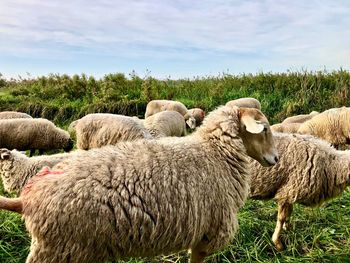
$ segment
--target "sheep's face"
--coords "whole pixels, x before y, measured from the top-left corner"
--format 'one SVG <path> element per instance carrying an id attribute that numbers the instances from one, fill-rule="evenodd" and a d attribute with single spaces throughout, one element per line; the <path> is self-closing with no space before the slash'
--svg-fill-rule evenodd
<path id="1" fill-rule="evenodd" d="M 186 121 L 186 122 L 190 129 L 195 129 L 196 127 L 196 121 L 194 117 L 192 116 L 190 116 Z"/>
<path id="2" fill-rule="evenodd" d="M 4 187 L 6 191 L 9 191 L 8 186 L 12 185 L 13 181 L 11 178 L 11 171 L 13 167 L 13 163 L 14 159 L 12 154 L 10 150 L 3 148 L 1 149 L 0 150 L 0 174 Z"/>
<path id="3" fill-rule="evenodd" d="M 278 160 L 278 153 L 274 143 L 273 135 L 272 135 L 268 121 L 264 115 L 260 110 L 252 108 L 239 108 L 240 130 L 239 135 L 242 139 L 244 145 L 247 151 L 248 155 L 258 161 L 261 165 L 266 166 L 270 166 L 275 164 Z"/>

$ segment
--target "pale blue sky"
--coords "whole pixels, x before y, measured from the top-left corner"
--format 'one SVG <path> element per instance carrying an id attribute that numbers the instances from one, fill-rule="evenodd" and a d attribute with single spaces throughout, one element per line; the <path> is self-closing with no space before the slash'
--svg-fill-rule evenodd
<path id="1" fill-rule="evenodd" d="M 113 0 L 0 0 L 0 72 L 7 77 L 14 77 L 29 72 L 34 76 L 52 73 L 68 74 L 83 73 L 100 77 L 107 73 L 120 72 L 127 74 L 134 70 L 138 75 L 144 76 L 148 69 L 153 77 L 164 78 L 170 75 L 172 78 L 214 75 L 224 72 L 232 73 L 281 72 L 304 69 L 315 70 L 350 69 L 350 0 L 293 0 L 235 0 L 231 1 L 189 0 L 131 0 L 125 1 Z"/>

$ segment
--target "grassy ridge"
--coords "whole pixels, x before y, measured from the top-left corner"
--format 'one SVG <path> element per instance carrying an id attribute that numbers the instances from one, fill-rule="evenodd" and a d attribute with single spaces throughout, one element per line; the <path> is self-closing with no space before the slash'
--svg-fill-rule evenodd
<path id="1" fill-rule="evenodd" d="M 262 73 L 254 75 L 225 75 L 214 77 L 174 80 L 159 80 L 152 78 L 141 78 L 132 73 L 127 77 L 122 74 L 109 74 L 98 80 L 84 75 L 70 77 L 65 75 L 51 75 L 35 79 L 7 80 L 0 78 L 0 110 L 18 110 L 29 113 L 33 116 L 51 119 L 60 126 L 66 126 L 69 122 L 90 112 L 108 112 L 142 116 L 148 101 L 152 99 L 170 99 L 179 100 L 189 107 L 201 107 L 207 111 L 232 99 L 248 96 L 260 99 L 264 111 L 272 123 L 280 121 L 287 116 L 302 113 L 308 113 L 313 110 L 322 111 L 326 109 L 350 104 L 350 73 L 343 70 L 331 72 L 289 72 L 281 74 Z M 281 236 L 288 247 L 284 252 L 277 252 L 270 241 L 275 225 L 277 213 L 277 208 L 273 201 L 266 202 L 249 200 L 239 214 L 240 229 L 231 245 L 224 251 L 212 256 L 207 262 L 350 262 L 350 192 L 348 191 L 338 198 L 318 208 L 311 209 L 296 205 L 292 218 L 292 229 Z M 0 262 L 24 262 L 27 255 L 30 242 L 23 223 L 17 214 L 0 211 Z M 187 256 L 182 253 L 180 256 L 159 257 L 152 262 L 186 262 Z M 146 260 L 130 260 L 129 262 L 150 262 Z M 0 185 L 0 196 L 5 194 Z"/>

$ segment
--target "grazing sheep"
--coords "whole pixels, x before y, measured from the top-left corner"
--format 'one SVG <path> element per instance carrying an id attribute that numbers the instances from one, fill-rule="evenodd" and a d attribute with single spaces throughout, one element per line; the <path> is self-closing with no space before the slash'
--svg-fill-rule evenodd
<path id="1" fill-rule="evenodd" d="M 176 111 L 163 111 L 155 114 L 145 119 L 143 123 L 145 127 L 150 133 L 154 138 L 157 138 L 169 136 L 178 136 L 178 137 L 186 135 L 186 125 L 184 117 L 180 113 Z"/>
<path id="2" fill-rule="evenodd" d="M 246 98 L 241 98 L 233 100 L 230 101 L 225 104 L 228 106 L 236 106 L 240 107 L 255 108 L 261 110 L 261 105 L 259 101 L 257 99 L 248 97 Z"/>
<path id="3" fill-rule="evenodd" d="M 195 118 L 196 122 L 196 127 L 200 126 L 201 125 L 203 121 L 205 116 L 205 112 L 202 109 L 198 108 L 192 108 L 194 109 L 189 109 L 188 112 Z"/>
<path id="4" fill-rule="evenodd" d="M 344 107 L 339 108 L 334 108 L 323 112 L 317 115 L 311 119 L 303 123 L 299 128 L 298 133 L 303 134 L 308 134 L 316 136 L 327 141 L 335 147 L 340 148 L 345 145 L 350 143 L 350 121 L 349 123 L 350 115 L 350 108 Z"/>
<path id="5" fill-rule="evenodd" d="M 18 194 L 20 191 L 28 181 L 31 178 L 39 172 L 39 170 L 45 166 L 52 167 L 56 164 L 68 158 L 72 158 L 76 154 L 81 151 L 77 151 L 70 153 L 65 153 L 49 155 L 45 155 L 33 157 L 30 158 L 16 150 L 11 151 L 7 149 L 3 148 L 0 151 L 0 174 L 5 191 L 10 192 L 14 192 Z"/>
<path id="6" fill-rule="evenodd" d="M 195 119 L 188 110 L 184 104 L 178 101 L 166 100 L 152 100 L 146 105 L 145 119 L 151 116 L 156 113 L 167 110 L 170 111 L 176 111 L 183 115 L 186 121 L 186 123 L 189 127 L 191 129 L 195 129 L 196 125 L 196 121 Z"/>
<path id="7" fill-rule="evenodd" d="M 313 118 L 314 117 L 320 113 L 316 111 L 313 111 L 309 114 L 303 114 L 289 117 L 282 121 L 282 124 L 293 123 L 304 123 L 304 122 L 309 120 Z"/>
<path id="8" fill-rule="evenodd" d="M 31 149 L 31 155 L 37 148 L 40 151 L 54 149 L 63 149 L 66 151 L 70 151 L 73 147 L 73 142 L 67 132 L 57 127 L 49 120 L 39 118 L 37 119 L 24 118 L 20 119 L 8 119 L 0 120 L 0 148 L 23 150 Z"/>
<path id="9" fill-rule="evenodd" d="M 26 113 L 19 112 L 13 111 L 2 111 L 4 112 L 0 112 L 0 119 L 7 119 L 24 118 L 32 118 L 31 116 Z"/>
<path id="10" fill-rule="evenodd" d="M 127 142 L 88 151 L 77 158 L 66 160 L 58 164 L 51 170 L 45 169 L 32 179 L 23 190 L 20 197 L 13 199 L 0 197 L 0 208 L 22 213 L 27 228 L 32 238 L 31 250 L 26 263 L 66 262 L 75 263 L 104 262 L 113 258 L 148 257 L 191 249 L 191 263 L 201 263 L 206 256 L 224 247 L 232 238 L 237 229 L 237 210 L 243 206 L 249 191 L 250 163 L 248 155 L 253 157 L 264 165 L 273 165 L 278 159 L 267 119 L 259 110 L 222 106 L 208 115 L 201 126 L 191 135 L 184 137 L 167 137 L 156 140 L 142 140 Z"/>
<path id="11" fill-rule="evenodd" d="M 271 131 L 274 132 L 292 133 L 297 133 L 297 132 L 301 125 L 301 123 L 278 123 L 280 124 L 275 124 L 271 126 Z"/>
<path id="12" fill-rule="evenodd" d="M 145 128 L 142 123 L 138 118 L 121 115 L 102 113 L 97 113 L 93 114 L 89 114 L 78 120 L 75 126 L 77 148 L 80 149 L 87 150 L 93 148 L 99 148 L 106 145 L 113 145 L 122 141 L 130 141 L 144 138 L 151 139 L 152 137 L 150 133 Z"/>
<path id="13" fill-rule="evenodd" d="M 262 168 L 257 162 L 253 161 L 250 198 L 255 199 L 274 199 L 278 205 L 278 214 L 276 227 L 272 239 L 277 249 L 281 250 L 284 248 L 280 239 L 282 227 L 286 227 L 285 223 L 289 220 L 293 209 L 293 204 L 297 203 L 309 206 L 316 206 L 327 200 L 335 197 L 341 194 L 346 187 L 350 184 L 350 151 L 338 151 L 325 142 L 312 136 L 306 135 L 292 134 L 274 133 L 274 138 L 280 157 L 279 162 L 274 166 L 270 168 Z"/>

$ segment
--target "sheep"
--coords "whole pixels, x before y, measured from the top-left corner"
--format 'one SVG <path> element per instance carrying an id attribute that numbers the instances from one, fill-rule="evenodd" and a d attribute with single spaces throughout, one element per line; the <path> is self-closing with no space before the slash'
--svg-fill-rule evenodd
<path id="1" fill-rule="evenodd" d="M 76 140 L 77 148 L 85 150 L 96 148 L 111 144 L 115 144 L 122 141 L 126 141 L 135 140 L 143 138 L 151 139 L 152 135 L 145 128 L 141 122 L 137 117 L 130 117 L 122 115 L 102 113 L 97 113 L 93 114 L 89 114 L 78 120 L 75 126 Z"/>
<path id="2" fill-rule="evenodd" d="M 261 106 L 260 102 L 257 99 L 253 98 L 247 97 L 245 98 L 241 98 L 233 100 L 230 101 L 225 104 L 228 106 L 235 106 L 242 107 L 255 108 L 261 110 Z"/>
<path id="3" fill-rule="evenodd" d="M 313 118 L 314 117 L 320 113 L 316 111 L 313 111 L 309 114 L 303 114 L 289 117 L 282 121 L 283 124 L 292 123 L 304 123 L 304 122 L 309 120 Z"/>
<path id="4" fill-rule="evenodd" d="M 200 126 L 202 123 L 205 116 L 205 112 L 202 109 L 198 108 L 192 108 L 194 109 L 189 109 L 188 112 L 195 118 L 196 122 L 196 127 Z"/>
<path id="5" fill-rule="evenodd" d="M 339 149 L 345 145 L 350 143 L 350 126 L 349 122 L 350 114 L 350 108 L 344 107 L 327 110 L 317 115 L 311 119 L 303 123 L 298 130 L 298 133 L 303 134 L 310 134 L 325 140 L 331 144 L 335 147 Z"/>
<path id="6" fill-rule="evenodd" d="M 301 125 L 301 123 L 283 123 L 283 122 L 281 123 L 272 125 L 271 128 L 272 132 L 276 132 L 291 133 L 297 133 L 297 132 Z"/>
<path id="7" fill-rule="evenodd" d="M 31 149 L 31 156 L 36 148 L 40 151 L 52 149 L 63 149 L 66 151 L 70 151 L 73 147 L 73 142 L 67 132 L 57 127 L 50 121 L 46 119 L 37 118 L 37 119 L 24 118 L 20 119 L 8 119 L 0 120 L 0 148 L 23 150 Z"/>
<path id="8" fill-rule="evenodd" d="M 19 198 L 10 198 L 0 197 L 0 208 L 21 213 L 32 239 L 31 248 L 26 263 L 65 262 L 76 263 L 105 262 L 111 258 L 148 257 L 191 249 L 190 263 L 201 263 L 206 256 L 224 247 L 232 238 L 238 227 L 237 212 L 243 205 L 248 194 L 250 173 L 248 155 L 267 166 L 275 164 L 278 158 L 267 119 L 259 110 L 234 107 L 221 106 L 207 116 L 202 125 L 191 135 L 184 137 L 167 137 L 156 140 L 141 140 L 121 143 L 87 151 L 78 157 L 66 160 L 49 169 L 44 169 L 27 184 Z"/>
<path id="9" fill-rule="evenodd" d="M 145 119 L 143 123 L 145 127 L 150 133 L 154 138 L 157 138 L 169 136 L 186 136 L 186 125 L 184 117 L 180 113 L 176 111 L 163 111 L 155 114 Z"/>
<path id="10" fill-rule="evenodd" d="M 325 201 L 340 195 L 343 191 L 350 183 L 350 151 L 340 151 L 333 148 L 328 143 L 324 141 L 309 135 L 290 134 L 282 133 L 274 133 L 274 138 L 280 157 L 279 162 L 274 166 L 270 168 L 261 168 L 257 162 L 253 161 L 250 198 L 255 199 L 274 199 L 278 205 L 278 212 L 276 228 L 272 237 L 273 242 L 279 251 L 285 249 L 280 238 L 282 226 L 286 229 L 293 209 L 293 204 L 297 203 L 309 206 L 315 206 L 319 205 Z"/>
<path id="11" fill-rule="evenodd" d="M 64 153 L 49 155 L 36 156 L 30 158 L 16 150 L 11 151 L 3 147 L 0 151 L 0 174 L 4 188 L 4 190 L 10 193 L 15 192 L 13 193 L 19 194 L 20 191 L 28 181 L 31 178 L 39 172 L 39 170 L 45 166 L 52 167 L 56 164 L 68 158 L 72 158 L 73 156 L 78 154 L 81 151 L 76 151 L 68 153 Z"/>
<path id="12" fill-rule="evenodd" d="M 19 112 L 13 111 L 2 111 L 4 112 L 0 112 L 0 119 L 7 119 L 24 118 L 32 118 L 32 116 L 31 116 L 26 113 Z"/>
<path id="13" fill-rule="evenodd" d="M 178 101 L 166 100 L 153 100 L 148 103 L 146 107 L 145 118 L 146 119 L 156 113 L 167 110 L 170 111 L 176 111 L 183 115 L 186 121 L 186 123 L 189 127 L 191 129 L 195 129 L 196 125 L 196 121 L 195 119 L 188 110 L 184 104 Z"/>

